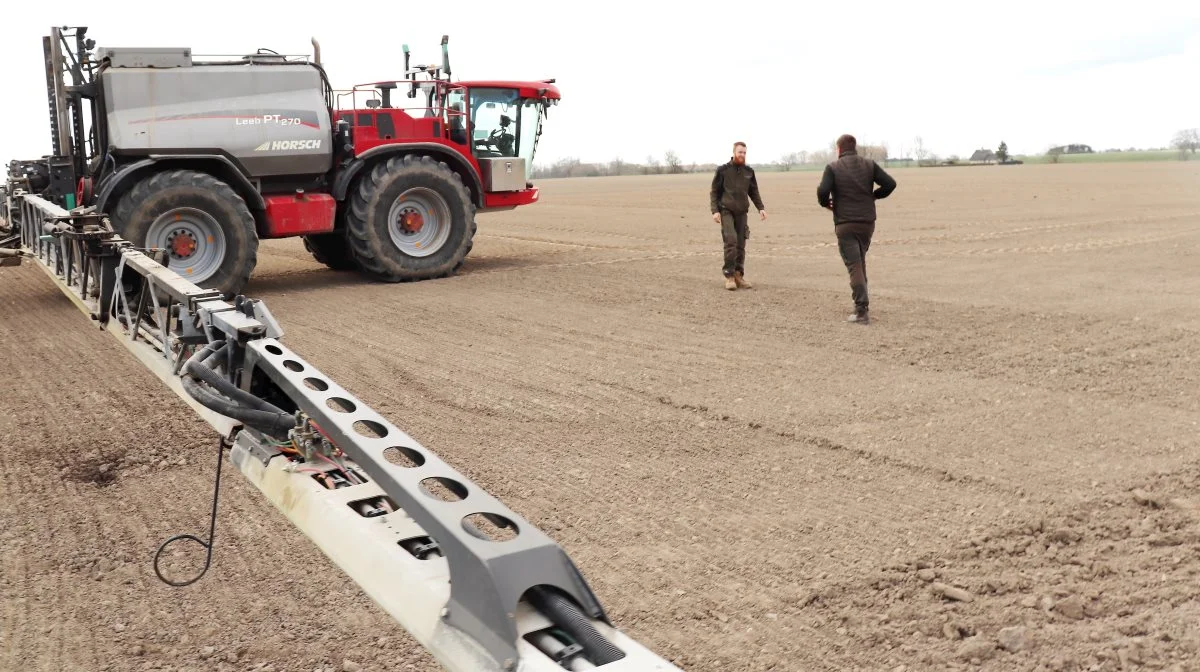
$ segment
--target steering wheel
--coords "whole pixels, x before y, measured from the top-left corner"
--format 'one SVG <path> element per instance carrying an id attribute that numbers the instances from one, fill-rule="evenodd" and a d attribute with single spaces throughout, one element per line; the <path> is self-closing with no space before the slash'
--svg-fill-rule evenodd
<path id="1" fill-rule="evenodd" d="M 515 137 L 504 128 L 497 128 L 492 131 L 487 138 L 479 139 L 474 141 L 475 146 L 490 147 L 495 147 L 498 152 L 503 156 L 511 156 Z"/>
<path id="2" fill-rule="evenodd" d="M 476 142 L 485 146 L 490 147 L 494 146 L 499 153 L 504 156 L 512 156 L 515 140 L 514 135 L 503 128 L 497 128 L 492 131 L 487 138 Z"/>
<path id="3" fill-rule="evenodd" d="M 475 144 L 478 145 L 488 146 L 497 145 L 500 138 L 505 133 L 504 129 L 498 128 L 491 131 L 487 138 L 475 139 Z"/>

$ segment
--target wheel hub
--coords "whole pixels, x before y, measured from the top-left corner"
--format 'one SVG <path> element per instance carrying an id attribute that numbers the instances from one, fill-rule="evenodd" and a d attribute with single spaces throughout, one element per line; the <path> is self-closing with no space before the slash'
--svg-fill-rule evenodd
<path id="1" fill-rule="evenodd" d="M 188 231 L 181 229 L 177 229 L 168 235 L 167 245 L 171 252 L 172 256 L 179 259 L 187 259 L 195 252 L 198 246 L 198 242 L 194 236 Z"/>
<path id="2" fill-rule="evenodd" d="M 168 252 L 168 268 L 196 284 L 201 285 L 220 270 L 227 254 L 227 242 L 222 228 L 213 216 L 201 209 L 189 206 L 180 206 L 158 215 L 148 228 L 144 243 L 146 247 L 164 249 Z"/>
<path id="3" fill-rule="evenodd" d="M 420 212 L 406 207 L 402 212 L 400 219 L 400 226 L 403 231 L 408 234 L 414 234 L 420 232 L 424 225 L 424 219 Z"/>
<path id="4" fill-rule="evenodd" d="M 412 187 L 401 193 L 389 208 L 388 217 L 388 232 L 393 243 L 401 253 L 414 257 L 427 257 L 438 252 L 449 240 L 452 224 L 449 204 L 443 196 L 435 190 L 427 187 Z"/>

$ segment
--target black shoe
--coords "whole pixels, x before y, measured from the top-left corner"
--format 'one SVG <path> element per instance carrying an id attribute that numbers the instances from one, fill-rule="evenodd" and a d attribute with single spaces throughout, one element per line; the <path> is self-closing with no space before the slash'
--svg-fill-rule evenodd
<path id="1" fill-rule="evenodd" d="M 857 312 L 847 318 L 847 322 L 864 325 L 869 325 L 870 321 L 869 314 L 865 312 Z"/>

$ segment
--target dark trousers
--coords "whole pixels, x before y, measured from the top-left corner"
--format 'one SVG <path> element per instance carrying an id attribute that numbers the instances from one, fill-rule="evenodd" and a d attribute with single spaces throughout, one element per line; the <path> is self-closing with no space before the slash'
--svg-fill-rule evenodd
<path id="1" fill-rule="evenodd" d="M 746 240 L 750 237 L 747 220 L 747 213 L 737 213 L 721 210 L 721 227 L 724 246 L 724 258 L 723 273 L 728 278 L 736 273 L 744 273 Z"/>
<path id="2" fill-rule="evenodd" d="M 867 313 L 869 304 L 867 287 L 868 283 L 867 279 L 866 258 L 875 226 L 874 222 L 866 223 L 851 222 L 836 225 L 835 230 L 840 255 L 847 269 L 856 313 L 860 315 Z"/>

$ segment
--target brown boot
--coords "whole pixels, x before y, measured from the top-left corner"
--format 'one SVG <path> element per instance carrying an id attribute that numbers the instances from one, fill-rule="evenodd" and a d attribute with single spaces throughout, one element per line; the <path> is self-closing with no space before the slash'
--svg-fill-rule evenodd
<path id="1" fill-rule="evenodd" d="M 738 288 L 749 289 L 753 287 L 751 283 L 745 280 L 741 272 L 737 272 L 734 276 L 735 283 Z"/>
<path id="2" fill-rule="evenodd" d="M 736 290 L 738 287 L 736 280 L 733 276 L 725 276 L 725 288 L 728 290 Z"/>

